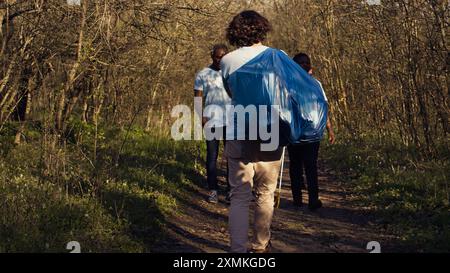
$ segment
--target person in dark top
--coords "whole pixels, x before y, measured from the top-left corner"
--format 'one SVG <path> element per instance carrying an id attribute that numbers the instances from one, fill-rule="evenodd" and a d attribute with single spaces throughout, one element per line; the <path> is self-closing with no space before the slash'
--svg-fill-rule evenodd
<path id="1" fill-rule="evenodd" d="M 292 144 L 288 145 L 288 150 L 290 162 L 289 171 L 290 173 L 291 187 L 294 205 L 299 207 L 303 206 L 302 191 L 305 187 L 303 173 L 305 173 L 306 177 L 308 193 L 308 206 L 310 210 L 315 210 L 323 206 L 319 196 L 317 161 L 320 144 L 320 140 L 316 142 L 297 144 Z M 311 75 L 313 72 L 310 57 L 304 53 L 299 53 L 292 59 Z M 334 144 L 335 140 L 335 136 L 329 119 L 328 118 L 326 126 L 330 143 Z"/>

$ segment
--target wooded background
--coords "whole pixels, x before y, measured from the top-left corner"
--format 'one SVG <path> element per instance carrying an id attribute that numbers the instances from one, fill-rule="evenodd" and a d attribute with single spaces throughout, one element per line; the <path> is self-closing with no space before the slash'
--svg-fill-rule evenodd
<path id="1" fill-rule="evenodd" d="M 8 121 L 39 122 L 52 136 L 64 137 L 71 118 L 94 124 L 102 123 L 122 126 L 132 121 L 148 130 L 157 130 L 169 120 L 167 109 L 177 104 L 190 102 L 193 77 L 196 71 L 209 63 L 209 49 L 213 43 L 224 42 L 224 31 L 231 17 L 241 10 L 247 8 L 258 9 L 269 18 L 274 28 L 268 44 L 293 54 L 303 50 L 312 56 L 317 78 L 321 80 L 330 99 L 333 123 L 355 135 L 374 134 L 380 137 L 398 138 L 406 145 L 413 145 L 428 154 L 435 152 L 437 142 L 447 139 L 449 128 L 448 88 L 449 84 L 448 63 L 448 24 L 449 6 L 447 1 L 428 0 L 400 1 L 383 1 L 378 5 L 369 5 L 363 1 L 301 0 L 254 1 L 81 1 L 81 5 L 69 4 L 64 0 L 8 1 L 0 3 L 1 36 L 0 69 L 0 124 L 2 128 Z M 17 130 L 16 144 L 22 141 L 22 130 Z"/>
<path id="2" fill-rule="evenodd" d="M 434 192 L 440 192 L 448 206 L 448 173 L 450 56 L 449 51 L 449 2 L 444 0 L 382 0 L 378 5 L 359 0 L 265 0 L 258 1 L 204 0 L 161 0 L 155 1 L 133 0 L 82 0 L 80 5 L 61 0 L 1 0 L 0 5 L 0 127 L 2 160 L 6 162 L 11 155 L 34 158 L 36 162 L 27 166 L 35 175 L 70 191 L 67 183 L 77 185 L 84 168 L 91 168 L 86 176 L 94 193 L 101 191 L 103 183 L 98 173 L 108 173 L 119 166 L 130 130 L 143 130 L 150 136 L 169 138 L 172 121 L 170 111 L 175 104 L 193 104 L 193 84 L 195 73 L 210 63 L 210 49 L 213 44 L 225 42 L 225 30 L 231 18 L 243 9 L 255 9 L 267 17 L 274 26 L 266 45 L 282 49 L 292 56 L 300 51 L 308 53 L 312 58 L 315 76 L 322 82 L 330 102 L 332 122 L 336 129 L 339 143 L 356 142 L 368 139 L 380 146 L 404 147 L 416 167 L 422 162 L 445 162 L 444 175 Z M 114 134 L 123 134 L 123 138 L 107 150 L 105 145 Z M 77 195 L 86 191 L 82 186 L 73 186 Z M 118 129 L 111 135 L 106 134 L 105 129 Z M 70 167 L 76 175 L 70 179 Z"/>

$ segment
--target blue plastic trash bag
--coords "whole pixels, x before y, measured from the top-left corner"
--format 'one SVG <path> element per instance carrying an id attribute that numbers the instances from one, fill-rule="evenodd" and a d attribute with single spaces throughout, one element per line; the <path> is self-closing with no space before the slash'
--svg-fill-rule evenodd
<path id="1" fill-rule="evenodd" d="M 280 125 L 280 145 L 314 142 L 318 141 L 322 138 L 326 124 L 327 118 L 328 106 L 324 92 L 320 83 L 303 69 L 283 52 L 274 48 L 269 48 L 229 75 L 227 83 L 231 90 L 239 90 L 239 92 L 233 92 L 232 103 L 234 106 L 241 105 L 245 107 L 249 105 L 266 105 L 269 110 L 271 105 L 280 105 L 279 115 Z M 268 112 L 267 124 L 268 128 L 274 122 Z M 255 120 L 247 120 L 247 123 L 257 122 Z"/>

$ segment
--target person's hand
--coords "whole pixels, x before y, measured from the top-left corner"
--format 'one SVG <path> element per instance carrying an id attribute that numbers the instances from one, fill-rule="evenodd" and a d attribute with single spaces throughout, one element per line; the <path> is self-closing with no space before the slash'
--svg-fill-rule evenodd
<path id="1" fill-rule="evenodd" d="M 334 130 L 330 130 L 328 133 L 328 139 L 331 145 L 332 143 L 332 146 L 335 142 L 335 135 L 333 131 Z"/>
<path id="2" fill-rule="evenodd" d="M 204 125 L 210 120 L 206 117 L 202 117 L 202 127 L 206 126 Z"/>

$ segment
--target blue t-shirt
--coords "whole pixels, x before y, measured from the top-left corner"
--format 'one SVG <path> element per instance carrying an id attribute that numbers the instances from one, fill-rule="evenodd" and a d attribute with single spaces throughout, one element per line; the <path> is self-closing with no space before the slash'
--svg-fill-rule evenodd
<path id="1" fill-rule="evenodd" d="M 203 113 L 204 117 L 206 117 L 210 119 L 206 126 L 211 127 L 222 127 L 226 125 L 226 105 L 229 105 L 231 103 L 231 99 L 228 95 L 225 89 L 223 83 L 221 70 L 217 71 L 208 67 L 206 67 L 197 73 L 194 86 L 194 90 L 202 91 L 203 93 L 204 106 Z"/>

